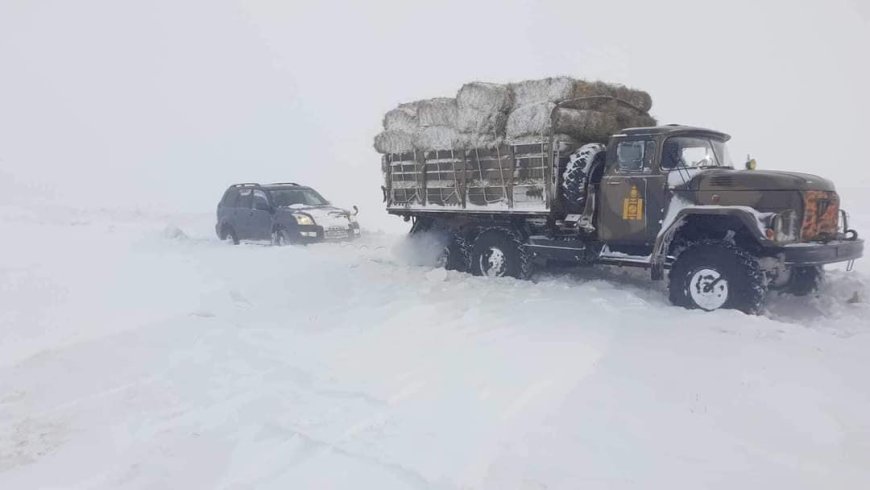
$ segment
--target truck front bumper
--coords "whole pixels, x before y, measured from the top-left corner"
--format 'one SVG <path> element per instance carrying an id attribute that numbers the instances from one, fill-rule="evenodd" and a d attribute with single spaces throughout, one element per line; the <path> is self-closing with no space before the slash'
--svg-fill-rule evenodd
<path id="1" fill-rule="evenodd" d="M 818 242 L 792 244 L 784 246 L 781 250 L 786 264 L 805 265 L 818 265 L 855 260 L 863 256 L 864 242 L 861 238 L 852 240 L 839 240 L 822 243 Z"/>

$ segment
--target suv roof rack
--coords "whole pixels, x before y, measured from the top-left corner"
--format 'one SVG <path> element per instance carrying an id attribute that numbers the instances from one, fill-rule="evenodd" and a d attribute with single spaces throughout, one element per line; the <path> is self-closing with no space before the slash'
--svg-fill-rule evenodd
<path id="1" fill-rule="evenodd" d="M 301 186 L 297 183 L 293 182 L 276 182 L 278 183 L 273 183 L 267 185 L 284 185 Z"/>
<path id="2" fill-rule="evenodd" d="M 261 185 L 257 183 L 239 183 L 231 186 L 232 187 L 258 187 Z"/>

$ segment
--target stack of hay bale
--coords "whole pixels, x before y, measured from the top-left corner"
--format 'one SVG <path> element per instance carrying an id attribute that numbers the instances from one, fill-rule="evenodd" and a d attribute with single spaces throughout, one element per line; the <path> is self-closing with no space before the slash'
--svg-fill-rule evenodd
<path id="1" fill-rule="evenodd" d="M 552 134 L 561 139 L 578 143 L 606 142 L 610 135 L 627 127 L 655 125 L 655 121 L 649 114 L 652 102 L 648 93 L 616 85 L 560 77 L 506 84 L 474 82 L 463 85 L 455 98 L 434 98 L 400 105 L 386 114 L 383 121 L 384 129 L 375 139 L 375 149 L 381 153 L 404 153 L 416 150 L 432 150 L 485 148 L 497 146 L 504 142 L 515 143 L 538 141 Z"/>

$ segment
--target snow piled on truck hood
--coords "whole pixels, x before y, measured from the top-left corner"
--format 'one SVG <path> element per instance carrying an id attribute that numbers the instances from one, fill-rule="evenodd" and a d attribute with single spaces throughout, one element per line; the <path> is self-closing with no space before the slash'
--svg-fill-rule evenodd
<path id="1" fill-rule="evenodd" d="M 764 316 L 753 317 L 730 311 L 706 313 L 669 307 L 662 284 L 649 282 L 642 273 L 604 268 L 539 274 L 534 281 L 492 280 L 436 269 L 422 260 L 433 248 L 395 235 L 369 234 L 357 242 L 303 247 L 229 246 L 213 237 L 213 217 L 6 207 L 0 207 L 0 225 L 8 235 L 0 261 L 0 488 L 433 488 L 437 489 L 586 488 L 864 488 L 870 485 L 870 385 L 865 381 L 870 361 L 870 268 L 861 260 L 852 274 L 833 267 L 822 295 L 805 298 L 773 297 Z M 853 225 L 868 229 L 867 215 L 854 214 Z"/>

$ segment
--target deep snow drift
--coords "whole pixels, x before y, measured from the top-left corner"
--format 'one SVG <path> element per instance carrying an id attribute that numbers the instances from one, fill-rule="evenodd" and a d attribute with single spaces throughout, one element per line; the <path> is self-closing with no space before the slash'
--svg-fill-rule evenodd
<path id="1" fill-rule="evenodd" d="M 533 282 L 482 279 L 416 264 L 402 235 L 370 234 L 355 244 L 277 248 L 248 243 L 235 248 L 215 240 L 211 215 L 167 216 L 0 206 L 4 243 L 0 261 L 0 488 L 436 488 L 532 489 L 619 488 L 867 488 L 870 484 L 870 269 L 865 258 L 851 274 L 832 266 L 822 295 L 800 299 L 774 296 L 764 316 L 752 317 L 734 312 L 703 313 L 669 307 L 662 287 L 633 272 L 602 268 L 539 274 Z M 870 233 L 870 219 L 855 215 L 855 226 Z"/>

